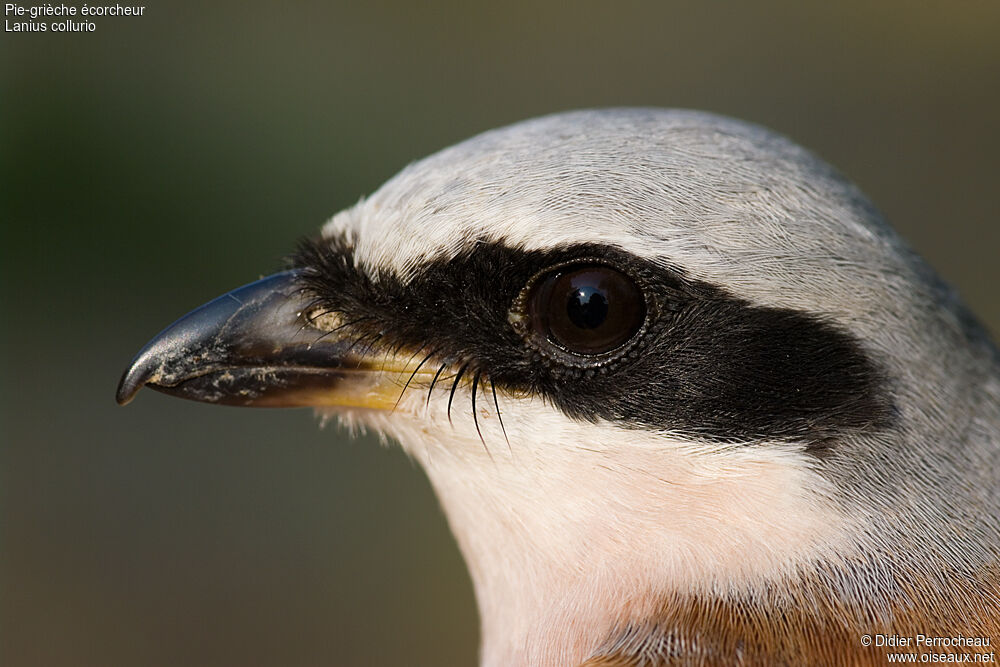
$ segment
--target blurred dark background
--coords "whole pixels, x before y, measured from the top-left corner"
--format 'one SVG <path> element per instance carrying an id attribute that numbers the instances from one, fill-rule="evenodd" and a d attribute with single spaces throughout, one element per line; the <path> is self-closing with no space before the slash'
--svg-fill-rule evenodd
<path id="1" fill-rule="evenodd" d="M 0 34 L 0 342 L 3 354 L 0 393 L 0 662 L 4 665 L 468 665 L 476 659 L 477 619 L 469 579 L 423 474 L 397 449 L 348 439 L 334 425 L 321 430 L 308 411 L 260 411 L 214 408 L 145 392 L 126 410 L 114 405 L 113 390 L 126 362 L 152 334 L 191 307 L 276 268 L 295 242 L 413 160 L 480 131 L 539 114 L 583 106 L 650 105 L 704 108 L 767 124 L 820 153 L 862 186 L 906 238 L 954 285 L 994 332 L 1000 331 L 998 193 L 1000 70 L 1000 5 L 993 0 L 957 3 L 874 2 L 499 3 L 181 3 L 149 5 L 142 18 L 98 18 L 96 33 Z"/>

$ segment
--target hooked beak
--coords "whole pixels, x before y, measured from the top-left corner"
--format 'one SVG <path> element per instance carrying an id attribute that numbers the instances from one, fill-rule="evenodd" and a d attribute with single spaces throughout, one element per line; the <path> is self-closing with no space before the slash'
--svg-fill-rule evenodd
<path id="1" fill-rule="evenodd" d="M 411 358 L 379 355 L 378 360 L 352 351 L 353 341 L 326 334 L 314 327 L 307 311 L 313 301 L 303 290 L 296 271 L 285 271 L 238 288 L 198 308 L 171 324 L 142 348 L 122 376 L 115 396 L 118 403 L 125 406 L 144 385 L 167 394 L 198 401 L 226 405 L 263 407 L 342 406 L 383 409 L 393 409 L 414 368 Z"/>

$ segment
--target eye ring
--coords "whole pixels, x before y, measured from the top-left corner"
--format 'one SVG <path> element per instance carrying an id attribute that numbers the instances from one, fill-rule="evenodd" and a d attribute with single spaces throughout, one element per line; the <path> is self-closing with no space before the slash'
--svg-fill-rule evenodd
<path id="1" fill-rule="evenodd" d="M 547 267 L 530 279 L 513 303 L 509 318 L 511 325 L 532 349 L 543 357 L 564 366 L 589 369 L 602 368 L 630 353 L 634 354 L 637 346 L 641 345 L 655 309 L 641 278 L 606 261 L 585 257 Z"/>

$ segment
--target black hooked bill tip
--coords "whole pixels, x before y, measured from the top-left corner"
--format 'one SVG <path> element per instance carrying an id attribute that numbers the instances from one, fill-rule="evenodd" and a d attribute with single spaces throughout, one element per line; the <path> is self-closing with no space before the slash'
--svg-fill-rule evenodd
<path id="1" fill-rule="evenodd" d="M 182 317 L 161 332 L 142 348 L 122 375 L 116 394 L 117 403 L 125 406 L 143 386 L 185 398 L 221 404 L 277 406 L 302 404 L 288 401 L 289 388 L 301 392 L 304 387 L 315 390 L 334 381 L 335 370 L 343 365 L 344 342 L 340 341 L 317 342 L 317 331 L 309 326 L 304 311 L 310 302 L 298 279 L 299 272 L 294 270 L 274 274 L 220 296 Z"/>

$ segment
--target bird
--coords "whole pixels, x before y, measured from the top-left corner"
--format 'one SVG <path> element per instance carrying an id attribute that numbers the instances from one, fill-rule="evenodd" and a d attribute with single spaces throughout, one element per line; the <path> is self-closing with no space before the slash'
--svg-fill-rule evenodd
<path id="1" fill-rule="evenodd" d="M 481 618 L 481 665 L 882 665 L 898 647 L 935 661 L 989 657 L 1000 638 L 1000 353 L 987 332 L 948 285 L 904 242 L 857 186 L 805 148 L 766 128 L 712 113 L 681 109 L 613 108 L 560 112 L 485 132 L 403 168 L 370 196 L 334 216 L 292 253 L 286 269 L 237 289 L 180 318 L 142 348 L 122 376 L 116 399 L 124 405 L 144 386 L 189 400 L 256 407 L 308 406 L 397 443 L 426 470 L 470 573 Z"/>

